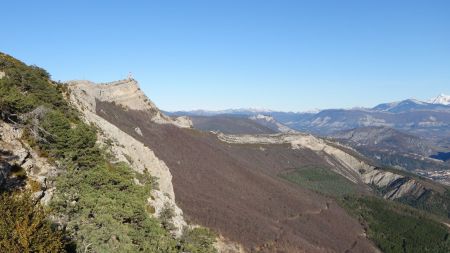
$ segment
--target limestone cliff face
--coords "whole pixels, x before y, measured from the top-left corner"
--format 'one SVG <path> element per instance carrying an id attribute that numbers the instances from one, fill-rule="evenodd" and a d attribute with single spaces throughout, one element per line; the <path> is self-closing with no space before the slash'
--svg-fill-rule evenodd
<path id="1" fill-rule="evenodd" d="M 43 204 L 47 204 L 51 198 L 55 189 L 54 184 L 54 180 L 58 173 L 58 167 L 48 162 L 47 159 L 42 157 L 38 154 L 24 141 L 22 141 L 23 129 L 17 128 L 10 124 L 0 121 L 0 184 L 6 188 L 10 188 L 15 187 L 15 184 L 20 183 L 20 181 L 17 175 L 17 170 L 25 170 L 27 177 L 32 180 L 27 180 L 28 184 L 27 187 L 32 188 L 36 197 L 40 199 Z"/>
<path id="2" fill-rule="evenodd" d="M 97 84 L 87 81 L 75 81 L 69 82 L 70 96 L 70 100 L 82 113 L 86 121 L 95 125 L 100 129 L 99 138 L 100 144 L 109 148 L 118 161 L 124 162 L 128 164 L 135 170 L 141 173 L 147 170 L 152 176 L 157 177 L 158 189 L 154 189 L 149 197 L 148 201 L 155 209 L 155 215 L 158 216 L 165 206 L 169 205 L 174 209 L 175 215 L 172 220 L 176 228 L 174 232 L 177 235 L 181 235 L 183 227 L 187 224 L 184 220 L 182 210 L 175 204 L 175 196 L 172 183 L 172 175 L 167 165 L 156 156 L 153 151 L 137 140 L 117 127 L 96 114 L 96 101 L 102 101 L 111 102 L 124 107 L 127 109 L 145 111 L 150 115 L 152 121 L 162 124 L 172 124 L 182 127 L 190 127 L 190 122 L 187 120 L 183 122 L 183 119 L 174 120 L 161 113 L 158 109 L 145 95 L 140 89 L 136 81 L 131 79 L 114 82 L 106 84 Z M 135 131 L 142 136 L 140 129 L 136 127 Z"/>
<path id="3" fill-rule="evenodd" d="M 122 106 L 127 109 L 134 110 L 147 111 L 151 116 L 151 120 L 157 123 L 164 124 L 173 124 L 181 127 L 192 128 L 192 122 L 186 117 L 181 117 L 173 119 L 163 114 L 156 106 L 141 90 L 137 81 L 133 79 L 125 79 L 113 82 L 97 84 L 86 80 L 68 82 L 73 97 L 83 110 L 88 110 L 92 112 L 96 112 L 96 100 L 104 102 L 112 102 Z"/>
<path id="4" fill-rule="evenodd" d="M 366 184 L 373 185 L 381 189 L 384 189 L 383 198 L 393 200 L 403 197 L 410 196 L 418 198 L 428 189 L 421 182 L 411 178 L 398 174 L 378 169 L 373 169 L 361 175 L 363 179 Z"/>
<path id="5" fill-rule="evenodd" d="M 392 200 L 406 196 L 418 197 L 425 192 L 426 188 L 422 183 L 412 178 L 399 174 L 377 168 L 341 149 L 339 144 L 330 145 L 329 141 L 308 134 L 296 133 L 294 134 L 253 135 L 230 135 L 218 134 L 220 140 L 230 143 L 269 144 L 281 144 L 285 143 L 290 144 L 293 149 L 309 149 L 324 157 L 329 164 L 331 169 L 355 183 L 362 183 L 386 190 L 382 197 Z M 350 149 L 348 146 L 344 148 Z"/>

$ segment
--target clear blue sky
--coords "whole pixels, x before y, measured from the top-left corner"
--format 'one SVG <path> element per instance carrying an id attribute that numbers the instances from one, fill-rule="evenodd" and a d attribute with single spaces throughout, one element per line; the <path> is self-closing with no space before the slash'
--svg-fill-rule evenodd
<path id="1" fill-rule="evenodd" d="M 315 108 L 328 108 L 362 106 L 372 106 L 378 103 L 413 97 L 423 99 L 443 93 L 450 94 L 450 1 L 380 1 L 376 0 L 294 1 L 279 0 L 269 1 L 222 0 L 188 1 L 29 1 L 16 0 L 1 2 L 0 50 L 31 64 L 35 64 L 46 68 L 56 80 L 89 79 L 98 82 L 110 81 L 123 78 L 131 71 L 149 97 L 161 108 L 166 110 L 215 109 L 250 107 L 297 111 Z"/>

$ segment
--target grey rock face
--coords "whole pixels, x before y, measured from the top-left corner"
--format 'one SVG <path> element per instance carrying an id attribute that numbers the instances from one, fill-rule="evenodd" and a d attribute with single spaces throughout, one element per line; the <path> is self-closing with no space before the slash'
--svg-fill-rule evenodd
<path id="1" fill-rule="evenodd" d="M 4 122 L 0 122 L 0 185 L 9 184 L 13 184 L 15 180 L 14 175 L 11 175 L 11 170 L 12 168 L 25 170 L 27 178 L 40 184 L 40 189 L 36 195 L 40 198 L 43 204 L 47 204 L 50 200 L 54 190 L 54 179 L 58 173 L 58 168 L 54 165 L 48 162 L 45 158 L 41 157 L 31 148 L 25 143 L 21 141 L 23 132 L 21 128 L 17 128 L 10 124 Z M 31 184 L 26 186 L 31 188 Z"/>
<path id="2" fill-rule="evenodd" d="M 117 81 L 110 84 L 103 84 L 97 85 L 87 81 L 77 82 L 72 82 L 69 87 L 71 91 L 70 99 L 73 105 L 78 108 L 87 122 L 95 125 L 101 130 L 98 137 L 100 144 L 108 148 L 117 160 L 128 164 L 131 168 L 140 173 L 147 171 L 154 177 L 156 177 L 159 189 L 154 189 L 148 199 L 149 203 L 155 210 L 154 216 L 158 216 L 166 204 L 171 206 L 175 214 L 172 221 L 176 228 L 173 232 L 176 236 L 180 236 L 186 223 L 184 219 L 182 210 L 176 205 L 174 192 L 172 182 L 172 176 L 169 169 L 165 163 L 156 157 L 153 151 L 137 140 L 106 120 L 96 114 L 96 101 L 106 101 L 121 105 L 129 109 L 136 110 L 144 110 L 152 113 L 154 121 L 165 124 L 173 122 L 160 112 L 152 102 L 146 103 L 142 96 L 146 96 L 138 89 L 137 83 L 133 80 Z M 142 132 L 140 128 L 136 126 L 135 132 L 142 136 Z"/>
<path id="3" fill-rule="evenodd" d="M 162 124 L 173 124 L 182 127 L 190 128 L 192 125 L 188 117 L 180 117 L 176 119 L 173 119 L 163 114 L 156 106 L 141 90 L 137 81 L 133 79 L 126 79 L 113 82 L 97 84 L 92 82 L 83 80 L 79 81 L 73 81 L 67 82 L 70 88 L 73 96 L 76 100 L 83 110 L 88 110 L 92 112 L 96 112 L 96 100 L 107 102 L 112 102 L 131 110 L 147 111 L 151 117 L 151 121 Z"/>

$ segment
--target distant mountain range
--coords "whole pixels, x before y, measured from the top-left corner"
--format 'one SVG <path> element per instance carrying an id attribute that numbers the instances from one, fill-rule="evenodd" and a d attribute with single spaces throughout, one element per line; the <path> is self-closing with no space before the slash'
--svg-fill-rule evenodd
<path id="1" fill-rule="evenodd" d="M 441 94 L 435 98 L 425 101 L 421 101 L 414 99 L 409 99 L 397 102 L 384 103 L 371 108 L 335 109 L 329 109 L 311 112 L 287 112 L 258 109 L 231 109 L 219 111 L 208 111 L 204 110 L 188 111 L 168 112 L 169 115 L 186 116 L 241 115 L 242 116 L 253 117 L 259 115 L 269 116 L 281 124 L 295 130 L 322 135 L 329 135 L 335 132 L 352 129 L 360 127 L 377 126 L 390 127 L 396 129 L 423 136 L 434 138 L 445 138 L 450 137 L 450 96 Z"/>
<path id="2" fill-rule="evenodd" d="M 167 113 L 173 116 L 188 116 L 192 118 L 194 128 L 202 130 L 217 131 L 230 134 L 255 134 L 275 132 L 292 132 L 299 131 L 334 138 L 343 143 L 352 147 L 382 165 L 398 167 L 410 170 L 442 170 L 450 167 L 449 162 L 443 163 L 450 155 L 450 96 L 442 94 L 427 101 L 421 101 L 414 99 L 408 99 L 401 101 L 380 104 L 372 108 L 334 109 L 329 109 L 312 112 L 285 112 L 260 109 L 233 109 L 218 111 L 207 111 L 203 110 Z M 432 158 L 437 158 L 444 161 L 439 161 Z"/>
<path id="3" fill-rule="evenodd" d="M 348 110 L 378 111 L 400 112 L 420 110 L 439 110 L 450 111 L 450 95 L 441 94 L 436 97 L 423 101 L 415 99 L 408 99 L 400 101 L 380 104 L 372 108 L 359 107 L 355 108 L 347 109 Z M 228 114 L 233 115 L 242 115 L 273 114 L 316 114 L 324 110 L 316 109 L 305 111 L 299 111 L 295 112 L 289 111 L 280 111 L 262 108 L 238 108 L 236 109 L 214 110 L 205 110 L 201 109 L 188 111 L 165 111 L 166 114 L 171 115 L 184 115 L 207 116 Z"/>
<path id="4" fill-rule="evenodd" d="M 425 138 L 422 138 L 414 135 L 405 133 L 391 128 L 383 127 L 361 127 L 359 128 L 337 132 L 331 135 L 333 140 L 338 141 L 344 144 L 352 147 L 361 153 L 370 158 L 381 166 L 389 166 L 412 171 L 431 170 L 448 170 L 450 167 L 450 163 L 445 163 L 447 152 L 440 152 L 446 150 Z"/>
<path id="5" fill-rule="evenodd" d="M 368 148 L 378 147 L 382 147 L 386 150 L 402 150 L 403 153 L 416 153 L 424 156 L 428 156 L 436 152 L 436 148 L 425 139 L 409 134 L 407 134 L 391 128 L 381 127 L 362 127 L 354 129 L 337 132 L 331 136 L 339 140 L 345 141 L 354 145 L 364 146 Z"/>
<path id="6" fill-rule="evenodd" d="M 443 97 L 439 97 L 435 99 L 433 103 L 427 102 L 423 102 L 418 100 L 412 99 L 408 99 L 403 101 L 391 103 L 381 104 L 371 109 L 377 111 L 392 112 L 394 113 L 405 112 L 423 110 L 435 110 L 446 111 L 450 110 L 450 107 L 448 103 L 450 100 L 447 96 L 448 101 Z M 439 100 L 439 103 L 435 102 Z"/>

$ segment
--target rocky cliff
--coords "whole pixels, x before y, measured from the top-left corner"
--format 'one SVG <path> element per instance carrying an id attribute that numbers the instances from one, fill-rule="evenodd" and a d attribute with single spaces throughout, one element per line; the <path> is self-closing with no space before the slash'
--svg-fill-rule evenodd
<path id="1" fill-rule="evenodd" d="M 27 183 L 26 187 L 31 188 L 35 195 L 40 199 L 42 203 L 47 204 L 51 198 L 54 190 L 54 181 L 59 171 L 56 164 L 50 162 L 39 154 L 26 143 L 23 139 L 24 130 L 10 124 L 0 121 L 0 184 L 3 188 L 9 189 L 22 186 L 23 183 Z M 30 179 L 25 181 L 25 178 Z"/>
<path id="2" fill-rule="evenodd" d="M 182 210 L 176 205 L 171 172 L 165 163 L 156 157 L 153 151 L 140 142 L 117 127 L 96 114 L 96 105 L 98 101 L 109 102 L 114 103 L 130 110 L 137 110 L 145 112 L 150 120 L 159 124 L 171 124 L 181 127 L 190 127 L 191 124 L 188 118 L 179 118 L 175 120 L 162 114 L 158 109 L 144 94 L 140 89 L 138 83 L 134 80 L 123 80 L 105 84 L 97 84 L 87 81 L 69 81 L 70 97 L 71 101 L 82 113 L 86 121 L 95 125 L 100 129 L 99 140 L 103 146 L 107 146 L 118 160 L 129 164 L 132 168 L 141 173 L 147 171 L 153 176 L 157 178 L 159 189 L 154 189 L 148 199 L 149 203 L 155 208 L 155 214 L 157 217 L 168 203 L 174 210 L 175 216 L 171 219 L 176 228 L 175 235 L 181 235 L 183 227 L 187 225 L 184 220 Z M 135 131 L 142 136 L 139 127 L 135 127 Z"/>
<path id="3" fill-rule="evenodd" d="M 162 124 L 173 124 L 182 127 L 191 128 L 192 124 L 188 117 L 184 117 L 171 118 L 163 114 L 156 106 L 141 90 L 137 81 L 133 79 L 125 79 L 122 80 L 106 83 L 97 84 L 86 80 L 74 81 L 68 82 L 72 95 L 72 97 L 82 110 L 87 110 L 92 112 L 96 112 L 96 100 L 104 102 L 112 102 L 131 110 L 139 110 L 148 112 L 150 119 L 154 122 Z"/>

